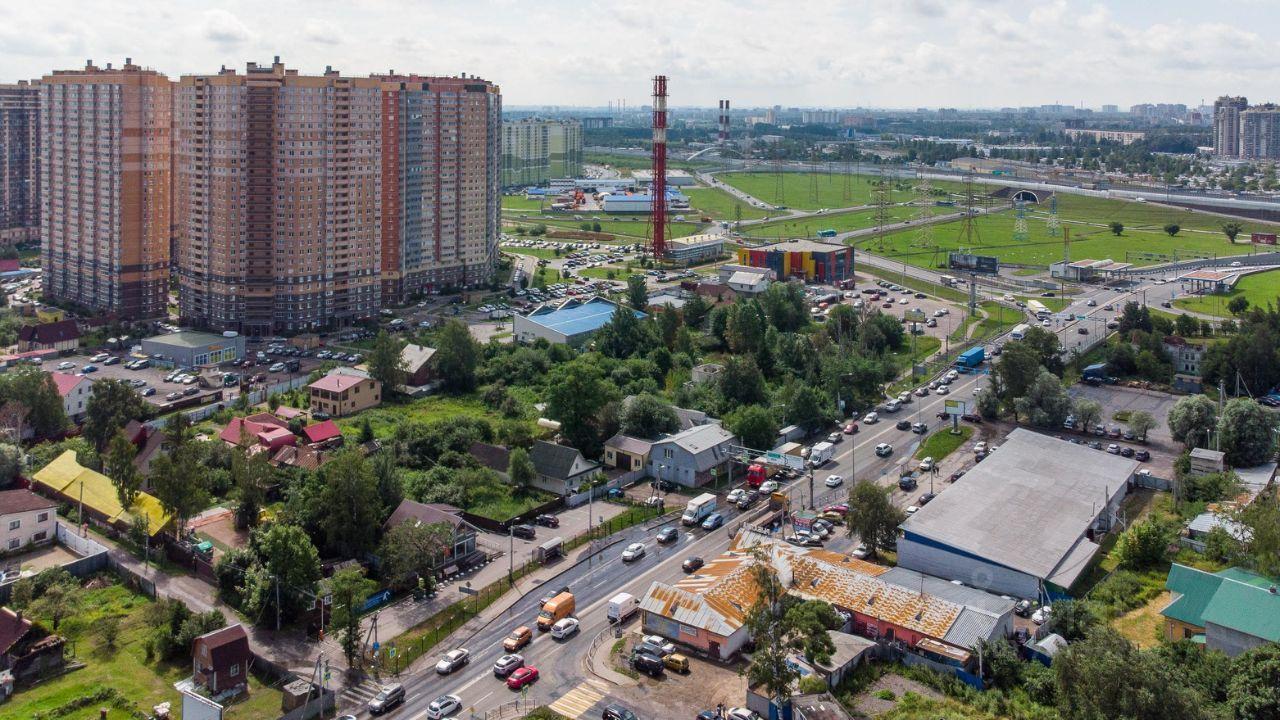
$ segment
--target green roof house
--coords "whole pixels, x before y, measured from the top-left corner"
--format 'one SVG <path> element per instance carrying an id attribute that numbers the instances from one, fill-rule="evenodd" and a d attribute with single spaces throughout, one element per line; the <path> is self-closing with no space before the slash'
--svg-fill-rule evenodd
<path id="1" fill-rule="evenodd" d="M 1165 618 L 1165 634 L 1169 640 L 1191 639 L 1233 657 L 1252 647 L 1280 640 L 1280 581 L 1272 580 L 1240 568 L 1230 568 L 1217 573 L 1210 573 L 1175 563 L 1171 568 L 1165 586 L 1173 595 L 1173 601 L 1160 612 Z"/>

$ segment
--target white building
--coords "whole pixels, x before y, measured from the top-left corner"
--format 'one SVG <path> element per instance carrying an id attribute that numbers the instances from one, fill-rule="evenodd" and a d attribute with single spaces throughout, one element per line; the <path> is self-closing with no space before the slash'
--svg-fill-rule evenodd
<path id="1" fill-rule="evenodd" d="M 52 376 L 58 391 L 63 401 L 64 411 L 68 419 L 76 423 L 82 422 L 87 411 L 87 404 L 92 393 L 92 382 L 87 376 L 80 376 L 59 372 L 51 372 Z"/>
<path id="2" fill-rule="evenodd" d="M 0 534 L 0 550 L 7 552 L 17 551 L 26 546 L 51 542 L 55 534 L 56 512 L 56 503 L 25 489 L 0 491 Z"/>

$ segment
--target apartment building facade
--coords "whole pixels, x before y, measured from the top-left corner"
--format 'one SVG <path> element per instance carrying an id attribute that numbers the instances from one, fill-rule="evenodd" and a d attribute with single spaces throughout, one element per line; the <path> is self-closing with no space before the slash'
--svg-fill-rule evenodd
<path id="1" fill-rule="evenodd" d="M 381 166 L 382 145 L 381 92 L 377 79 L 344 77 L 329 67 L 323 75 L 309 76 L 287 68 L 277 58 L 270 66 L 248 63 L 243 74 L 224 68 L 215 75 L 182 76 L 175 91 L 175 192 L 178 214 L 175 229 L 182 318 L 198 326 L 256 335 L 339 328 L 376 315 L 379 308 Z"/>
<path id="2" fill-rule="evenodd" d="M 90 60 L 82 70 L 56 71 L 40 80 L 40 101 L 41 255 L 45 295 L 126 319 L 159 317 L 165 314 L 169 273 L 171 222 L 171 155 L 172 91 L 168 77 L 140 67 L 127 58 L 122 68 L 98 68 Z"/>
<path id="3" fill-rule="evenodd" d="M 0 245 L 9 245 L 38 240 L 40 219 L 39 136 L 39 85 L 20 80 L 17 84 L 0 84 Z"/>
<path id="4" fill-rule="evenodd" d="M 1223 96 L 1217 99 L 1214 104 L 1213 132 L 1214 154 L 1221 157 L 1240 157 L 1240 140 L 1241 114 L 1248 109 L 1248 101 L 1246 97 L 1240 96 L 1235 97 Z"/>
<path id="5" fill-rule="evenodd" d="M 474 77 L 432 77 L 391 73 L 372 76 L 380 85 L 382 110 L 381 145 L 381 301 L 396 306 L 419 295 L 489 284 L 495 272 L 500 224 L 501 95 L 497 85 Z"/>
<path id="6" fill-rule="evenodd" d="M 1280 106 L 1269 104 L 1251 107 L 1240 114 L 1240 157 L 1246 159 L 1280 159 Z"/>
<path id="7" fill-rule="evenodd" d="M 535 185 L 543 183 L 552 178 L 579 177 L 582 171 L 583 145 L 582 124 L 575 120 L 558 121 L 535 118 L 523 119 L 502 123 L 502 187 Z"/>

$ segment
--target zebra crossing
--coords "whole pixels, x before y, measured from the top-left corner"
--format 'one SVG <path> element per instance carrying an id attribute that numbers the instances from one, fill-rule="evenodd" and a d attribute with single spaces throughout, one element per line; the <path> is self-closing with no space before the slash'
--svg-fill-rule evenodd
<path id="1" fill-rule="evenodd" d="M 370 678 L 366 678 L 356 685 L 347 686 L 340 691 L 338 705 L 343 708 L 358 707 L 362 708 L 380 692 L 380 686 Z"/>
<path id="2" fill-rule="evenodd" d="M 600 681 L 588 679 L 566 692 L 549 705 L 550 709 L 573 720 L 580 718 L 605 697 L 608 691 L 608 685 Z"/>

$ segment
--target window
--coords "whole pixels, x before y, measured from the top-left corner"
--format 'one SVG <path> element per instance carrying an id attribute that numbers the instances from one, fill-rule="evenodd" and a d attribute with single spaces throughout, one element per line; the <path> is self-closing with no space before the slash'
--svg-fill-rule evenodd
<path id="1" fill-rule="evenodd" d="M 11 531 L 19 529 L 21 526 L 21 520 L 14 520 L 9 522 L 9 530 Z"/>
<path id="2" fill-rule="evenodd" d="M 49 518 L 49 512 L 42 512 L 37 516 L 37 521 L 41 523 L 46 522 Z"/>
<path id="3" fill-rule="evenodd" d="M 33 542 L 41 542 L 47 539 L 47 531 L 41 531 L 34 534 L 31 540 Z"/>
<path id="4" fill-rule="evenodd" d="M 239 664 L 237 663 L 231 665 L 229 669 L 229 674 L 231 677 L 235 677 L 239 675 Z"/>
<path id="5" fill-rule="evenodd" d="M 9 550 L 13 550 L 18 548 L 20 544 L 20 539 L 14 538 L 9 540 L 8 547 Z"/>
<path id="6" fill-rule="evenodd" d="M 665 459 L 672 459 L 674 456 L 674 452 L 672 448 L 664 448 L 663 455 Z"/>

